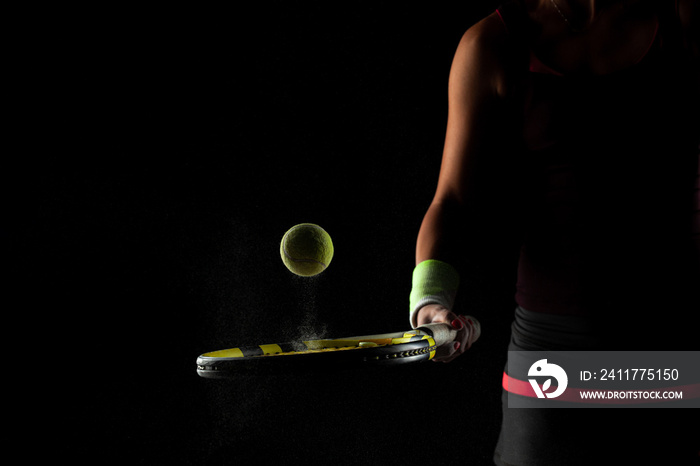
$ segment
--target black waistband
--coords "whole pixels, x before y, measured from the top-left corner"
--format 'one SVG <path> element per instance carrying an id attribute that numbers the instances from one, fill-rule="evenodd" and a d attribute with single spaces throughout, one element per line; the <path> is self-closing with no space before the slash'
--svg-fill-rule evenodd
<path id="1" fill-rule="evenodd" d="M 594 324 L 593 319 L 579 316 L 555 315 L 529 311 L 519 306 L 515 309 L 515 317 L 512 327 L 511 343 L 509 347 L 509 351 L 525 351 L 548 350 L 556 351 L 593 350 L 599 345 L 599 341 Z"/>

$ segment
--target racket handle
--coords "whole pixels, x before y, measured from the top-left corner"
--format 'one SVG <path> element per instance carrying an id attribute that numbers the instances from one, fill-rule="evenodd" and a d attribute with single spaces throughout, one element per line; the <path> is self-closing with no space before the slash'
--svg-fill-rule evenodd
<path id="1" fill-rule="evenodd" d="M 453 328 L 450 324 L 442 323 L 432 323 L 420 326 L 418 329 L 423 330 L 431 334 L 437 346 L 441 346 L 447 343 L 454 341 L 457 333 L 457 330 Z M 475 342 L 480 336 L 481 331 L 480 324 L 474 317 L 466 316 L 467 320 L 471 322 L 473 330 L 473 335 L 471 335 L 469 339 L 471 343 Z"/>

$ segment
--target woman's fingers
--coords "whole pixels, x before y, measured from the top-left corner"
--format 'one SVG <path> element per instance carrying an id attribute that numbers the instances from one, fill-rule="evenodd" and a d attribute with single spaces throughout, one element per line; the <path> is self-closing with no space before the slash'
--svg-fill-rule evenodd
<path id="1" fill-rule="evenodd" d="M 444 307 L 436 304 L 424 306 L 419 312 L 417 318 L 418 326 L 431 323 L 446 323 L 451 325 L 457 332 L 454 342 L 440 346 L 436 351 L 436 356 L 432 359 L 437 362 L 450 362 L 462 354 L 471 347 L 476 338 L 475 329 L 475 324 L 469 317 L 456 314 Z"/>

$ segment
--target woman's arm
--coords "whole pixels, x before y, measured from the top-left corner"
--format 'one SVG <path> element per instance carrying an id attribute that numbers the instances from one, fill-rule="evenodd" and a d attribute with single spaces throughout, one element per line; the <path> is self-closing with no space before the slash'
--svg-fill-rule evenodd
<path id="1" fill-rule="evenodd" d="M 493 208 L 494 193 L 505 187 L 493 186 L 502 179 L 493 169 L 502 168 L 499 157 L 505 164 L 508 157 L 503 157 L 501 141 L 510 135 L 501 133 L 509 126 L 504 124 L 505 104 L 509 88 L 506 76 L 506 33 L 500 20 L 494 13 L 469 29 L 462 38 L 454 56 L 448 84 L 449 107 L 447 127 L 439 179 L 433 200 L 425 215 L 419 232 L 416 249 L 416 265 L 428 259 L 436 259 L 452 265 L 459 263 L 469 247 L 479 248 L 480 244 L 469 244 L 470 239 L 481 237 L 488 218 L 493 216 L 487 212 Z M 467 322 L 445 307 L 429 303 L 418 311 L 415 322 L 419 325 L 431 322 L 447 322 L 460 329 L 455 346 L 439 359 L 448 362 L 464 352 L 470 345 Z"/>
<path id="2" fill-rule="evenodd" d="M 428 259 L 436 259 L 452 262 L 460 252 L 459 241 L 464 236 L 459 233 L 468 226 L 464 220 L 469 212 L 483 208 L 486 201 L 479 189 L 486 178 L 493 179 L 492 175 L 484 172 L 494 162 L 486 159 L 496 156 L 497 141 L 492 140 L 503 121 L 501 115 L 506 89 L 502 52 L 497 51 L 504 46 L 503 28 L 498 18 L 492 15 L 471 28 L 464 34 L 453 59 L 448 86 L 449 107 L 447 127 L 439 178 L 435 195 L 422 223 L 418 238 L 416 252 L 416 264 Z"/>

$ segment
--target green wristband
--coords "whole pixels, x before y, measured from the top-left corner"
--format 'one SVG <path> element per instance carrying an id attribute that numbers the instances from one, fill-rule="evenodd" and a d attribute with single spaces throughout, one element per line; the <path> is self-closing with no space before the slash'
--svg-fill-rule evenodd
<path id="1" fill-rule="evenodd" d="M 411 325 L 415 328 L 417 324 L 416 319 L 417 312 L 424 306 L 428 304 L 439 304 L 448 309 L 452 309 L 460 280 L 459 275 L 456 269 L 447 263 L 437 260 L 427 260 L 418 264 L 413 271 L 412 284 L 412 288 L 410 296 L 410 317 Z"/>

